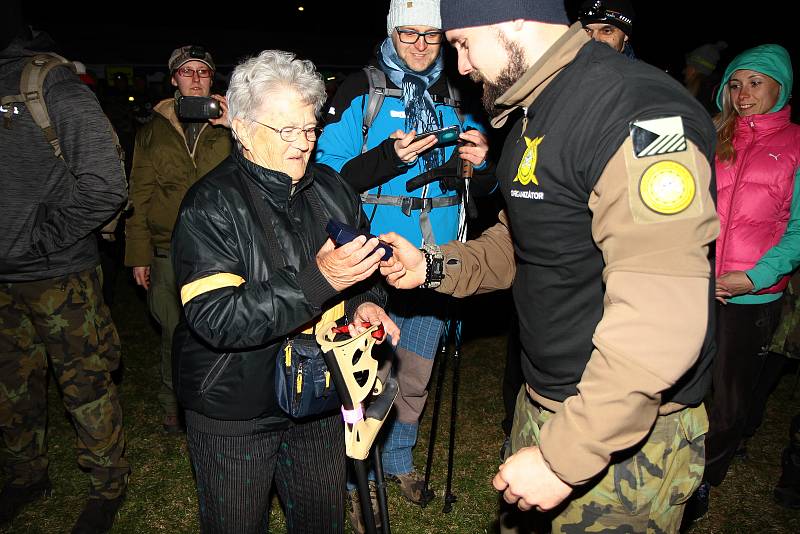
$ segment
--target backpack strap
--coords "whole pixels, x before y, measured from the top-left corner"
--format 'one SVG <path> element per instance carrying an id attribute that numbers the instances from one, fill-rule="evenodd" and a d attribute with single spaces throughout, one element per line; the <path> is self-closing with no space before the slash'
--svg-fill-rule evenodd
<path id="1" fill-rule="evenodd" d="M 385 96 L 397 97 L 402 99 L 402 90 L 395 88 L 387 88 L 386 77 L 383 71 L 373 66 L 368 66 L 363 69 L 366 74 L 369 84 L 369 90 L 367 100 L 366 109 L 363 115 L 362 130 L 362 153 L 367 152 L 367 138 L 368 132 L 378 113 L 382 105 Z"/>
<path id="2" fill-rule="evenodd" d="M 449 106 L 453 107 L 458 117 L 459 123 L 463 125 L 464 120 L 462 108 L 461 104 L 460 93 L 459 89 L 452 84 L 449 77 L 447 77 L 446 80 L 450 97 L 444 99 L 444 103 Z"/>
<path id="3" fill-rule="evenodd" d="M 46 77 L 53 68 L 62 65 L 69 67 L 72 71 L 77 72 L 74 64 L 60 55 L 53 53 L 43 53 L 33 56 L 23 69 L 20 81 L 20 94 L 2 98 L 2 103 L 18 102 L 23 103 L 29 111 L 35 123 L 42 129 L 45 139 L 52 146 L 55 156 L 64 160 L 59 140 L 50 120 L 45 101 L 43 88 Z"/>

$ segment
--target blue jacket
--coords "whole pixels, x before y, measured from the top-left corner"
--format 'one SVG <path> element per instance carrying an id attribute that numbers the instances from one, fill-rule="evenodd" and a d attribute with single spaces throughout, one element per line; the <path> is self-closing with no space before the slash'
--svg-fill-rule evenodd
<path id="1" fill-rule="evenodd" d="M 421 188 L 410 193 L 406 191 L 406 182 L 424 171 L 420 159 L 412 165 L 405 165 L 397 156 L 393 148 L 394 140 L 387 137 L 397 130 L 405 130 L 404 104 L 401 98 L 386 96 L 367 135 L 366 153 L 361 154 L 363 139 L 362 133 L 363 117 L 368 102 L 369 84 L 365 71 L 361 70 L 346 78 L 325 113 L 326 126 L 318 142 L 316 161 L 333 168 L 358 191 L 376 195 L 380 184 L 380 194 L 386 196 L 421 196 Z M 364 204 L 365 213 L 372 219 L 371 232 L 376 234 L 393 231 L 421 246 L 422 238 L 419 221 L 420 210 L 413 210 L 407 217 L 398 206 Z M 459 205 L 432 209 L 430 219 L 436 242 L 441 244 L 456 238 L 459 216 Z M 441 118 L 441 128 L 458 124 L 464 129 L 486 130 L 471 114 L 464 114 L 464 121 L 460 123 L 455 108 L 438 102 L 434 107 Z M 442 97 L 449 97 L 446 79 L 443 75 L 434 83 L 429 92 Z M 481 184 L 480 189 L 492 189 L 495 183 L 494 176 L 478 176 L 480 171 L 486 168 L 485 162 L 476 172 L 472 185 L 478 186 L 480 182 L 490 182 L 489 186 Z M 428 187 L 427 197 L 454 196 L 456 191 L 443 192 L 437 181 Z M 445 146 L 445 160 L 449 160 L 457 145 Z M 387 88 L 396 88 L 387 75 Z"/>

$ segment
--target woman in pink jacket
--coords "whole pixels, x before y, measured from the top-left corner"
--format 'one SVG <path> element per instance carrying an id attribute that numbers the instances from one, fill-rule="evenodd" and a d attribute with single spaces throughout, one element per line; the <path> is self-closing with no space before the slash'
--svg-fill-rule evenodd
<path id="1" fill-rule="evenodd" d="M 716 244 L 717 354 L 713 366 L 713 401 L 710 413 L 710 426 L 706 441 L 706 471 L 695 501 L 701 501 L 695 515 L 702 515 L 707 509 L 709 486 L 721 484 L 750 421 L 760 421 L 766 397 L 781 372 L 783 359 L 768 359 L 762 348 L 768 343 L 780 317 L 782 296 L 790 274 L 800 263 L 800 155 L 800 126 L 791 123 L 789 100 L 792 87 L 792 65 L 787 51 L 779 45 L 763 45 L 748 50 L 736 57 L 726 69 L 717 97 L 717 105 L 722 111 L 715 119 L 718 135 L 716 162 L 717 206 L 721 227 Z"/>

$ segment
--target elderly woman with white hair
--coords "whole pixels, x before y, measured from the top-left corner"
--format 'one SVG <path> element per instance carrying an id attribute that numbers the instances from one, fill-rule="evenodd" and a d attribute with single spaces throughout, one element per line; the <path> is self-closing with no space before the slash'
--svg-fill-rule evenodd
<path id="1" fill-rule="evenodd" d="M 376 239 L 359 237 L 337 249 L 324 230 L 329 218 L 366 230 L 367 222 L 356 193 L 331 169 L 308 163 L 319 133 L 317 117 L 326 97 L 324 83 L 311 62 L 299 60 L 287 52 L 269 50 L 236 66 L 226 95 L 231 127 L 238 149 L 190 189 L 183 202 L 172 240 L 173 261 L 184 310 L 184 320 L 176 332 L 173 353 L 175 390 L 186 411 L 187 440 L 196 475 L 202 532 L 261 533 L 268 529 L 270 486 L 274 483 L 285 512 L 289 532 L 342 532 L 344 521 L 345 461 L 343 427 L 337 406 L 318 406 L 306 413 L 294 413 L 281 401 L 280 365 L 291 362 L 292 344 L 322 323 L 332 320 L 350 324 L 352 334 L 365 323 L 382 324 L 395 343 L 400 332 L 382 310 L 384 295 L 372 276 L 383 255 Z M 333 385 L 312 383 L 304 389 L 313 391 Z M 300 385 L 291 393 L 301 395 Z"/>

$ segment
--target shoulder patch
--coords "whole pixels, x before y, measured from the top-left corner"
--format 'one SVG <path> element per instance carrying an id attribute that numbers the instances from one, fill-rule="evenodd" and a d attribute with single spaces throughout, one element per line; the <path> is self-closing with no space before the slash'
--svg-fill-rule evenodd
<path id="1" fill-rule="evenodd" d="M 695 150 L 685 150 L 665 155 L 650 156 L 640 158 L 635 155 L 632 138 L 627 138 L 621 149 L 624 153 L 628 186 L 628 201 L 635 224 L 662 223 L 697 216 L 704 212 L 704 189 L 701 189 L 699 165 L 703 163 L 696 161 Z"/>
<path id="2" fill-rule="evenodd" d="M 686 151 L 687 146 L 681 116 L 676 116 L 632 122 L 629 127 L 630 135 L 633 145 L 633 153 L 636 158 L 640 158 Z"/>
<path id="3" fill-rule="evenodd" d="M 679 213 L 687 208 L 691 203 L 695 195 L 696 189 L 693 175 L 685 166 L 677 162 L 669 160 L 661 160 L 648 167 L 642 175 L 639 184 L 639 190 L 643 203 L 649 208 L 658 213 L 669 215 Z"/>

